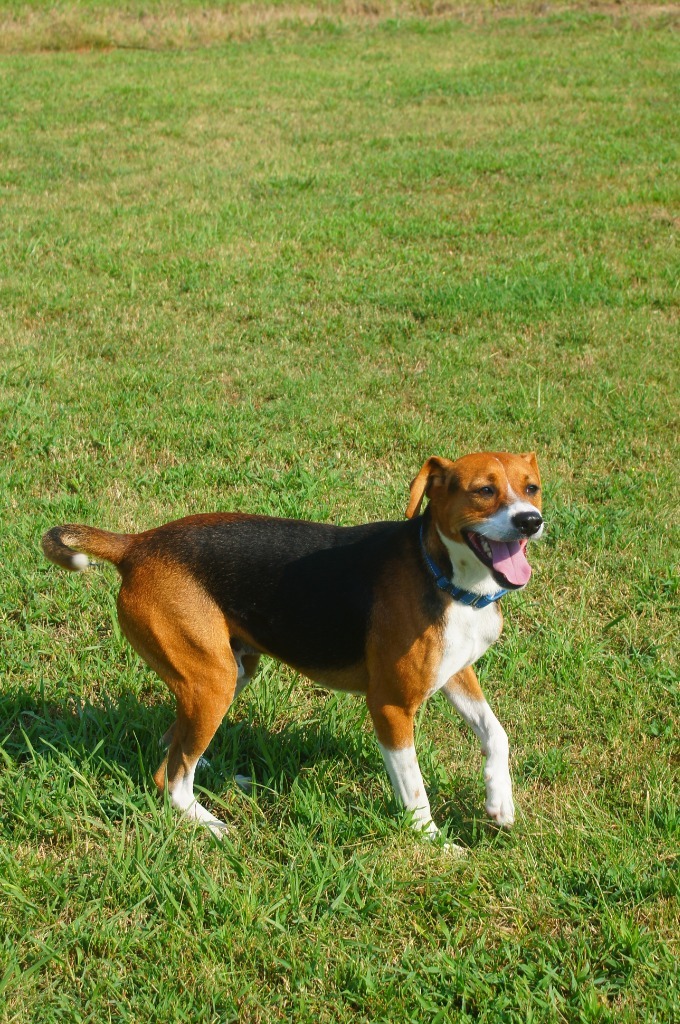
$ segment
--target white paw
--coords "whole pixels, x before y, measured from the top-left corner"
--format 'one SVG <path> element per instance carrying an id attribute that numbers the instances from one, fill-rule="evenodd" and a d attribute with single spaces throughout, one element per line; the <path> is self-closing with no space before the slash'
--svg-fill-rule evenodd
<path id="1" fill-rule="evenodd" d="M 187 785 L 180 785 L 171 794 L 171 799 L 174 805 L 189 819 L 209 829 L 215 837 L 221 840 L 230 828 L 226 824 L 217 818 L 198 801 L 193 798 L 193 794 L 190 789 L 187 796 Z"/>
<path id="2" fill-rule="evenodd" d="M 229 831 L 229 826 L 225 823 L 216 818 L 211 819 L 211 820 L 203 822 L 216 838 L 221 841 Z"/>
<path id="3" fill-rule="evenodd" d="M 488 763 L 484 774 L 486 785 L 486 811 L 490 817 L 496 821 L 499 826 L 510 827 L 514 822 L 515 813 L 512 792 L 512 785 L 509 773 L 505 770 L 496 770 Z"/>
<path id="4" fill-rule="evenodd" d="M 443 844 L 443 850 L 452 857 L 457 858 L 464 858 L 468 856 L 468 851 L 466 848 L 454 843 L 448 841 Z"/>
<path id="5" fill-rule="evenodd" d="M 412 816 L 410 820 L 411 827 L 414 831 L 418 832 L 424 837 L 430 840 L 436 839 L 440 834 L 439 829 L 432 820 L 429 814 L 429 807 L 425 813 L 418 808 L 410 812 Z"/>
<path id="6" fill-rule="evenodd" d="M 247 795 L 251 795 L 253 788 L 253 778 L 238 774 L 234 776 L 234 780 L 238 787 Z"/>
<path id="7" fill-rule="evenodd" d="M 455 858 L 466 857 L 468 853 L 467 849 L 453 842 L 446 840 L 442 841 L 442 835 L 438 827 L 431 820 L 427 824 L 420 827 L 421 834 L 430 841 L 437 844 L 444 851 L 450 856 Z"/>

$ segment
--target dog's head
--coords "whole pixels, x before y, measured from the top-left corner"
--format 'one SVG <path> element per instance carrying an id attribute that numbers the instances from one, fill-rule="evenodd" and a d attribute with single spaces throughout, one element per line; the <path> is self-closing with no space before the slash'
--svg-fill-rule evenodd
<path id="1" fill-rule="evenodd" d="M 424 497 L 428 497 L 430 514 L 443 539 L 456 543 L 464 543 L 488 570 L 500 586 L 507 589 L 518 589 L 526 584 L 532 572 L 526 556 L 527 540 L 539 538 L 543 531 L 540 479 L 535 453 L 517 455 L 503 452 L 487 452 L 468 455 L 454 461 L 434 456 L 427 460 L 411 484 L 411 496 L 406 515 L 410 518 L 418 514 Z"/>

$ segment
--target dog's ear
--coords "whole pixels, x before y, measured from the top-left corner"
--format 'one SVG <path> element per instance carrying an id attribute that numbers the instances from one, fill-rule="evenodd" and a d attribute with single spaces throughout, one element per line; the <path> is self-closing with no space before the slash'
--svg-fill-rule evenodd
<path id="1" fill-rule="evenodd" d="M 429 497 L 432 489 L 444 482 L 448 471 L 452 464 L 449 460 L 433 456 L 424 463 L 419 472 L 410 485 L 410 501 L 405 513 L 407 518 L 412 518 L 418 514 L 425 494 Z"/>
<path id="2" fill-rule="evenodd" d="M 530 464 L 536 473 L 539 474 L 537 460 L 535 452 L 531 452 L 529 453 L 524 453 L 520 455 L 523 460 Z"/>

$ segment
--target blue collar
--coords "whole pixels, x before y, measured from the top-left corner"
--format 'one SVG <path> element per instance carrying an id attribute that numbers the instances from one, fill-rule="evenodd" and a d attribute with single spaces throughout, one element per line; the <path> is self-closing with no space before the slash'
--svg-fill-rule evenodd
<path id="1" fill-rule="evenodd" d="M 508 589 L 501 589 L 491 596 L 480 595 L 456 586 L 449 580 L 432 559 L 425 548 L 423 532 L 424 518 L 420 526 L 420 542 L 421 550 L 427 565 L 438 587 L 449 594 L 453 598 L 463 604 L 477 608 L 484 608 L 497 601 L 508 593 Z"/>

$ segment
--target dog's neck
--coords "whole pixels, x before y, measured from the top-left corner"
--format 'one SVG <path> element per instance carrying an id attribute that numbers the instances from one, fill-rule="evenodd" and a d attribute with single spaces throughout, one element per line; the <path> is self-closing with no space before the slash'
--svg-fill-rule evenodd
<path id="1" fill-rule="evenodd" d="M 452 567 L 452 581 L 456 586 L 481 596 L 491 596 L 499 592 L 499 585 L 487 567 L 476 557 L 468 546 L 464 543 L 454 541 L 446 537 L 439 528 L 435 526 L 437 536 L 447 555 Z"/>

